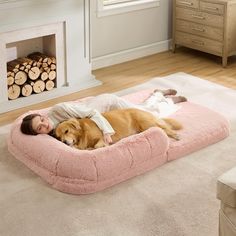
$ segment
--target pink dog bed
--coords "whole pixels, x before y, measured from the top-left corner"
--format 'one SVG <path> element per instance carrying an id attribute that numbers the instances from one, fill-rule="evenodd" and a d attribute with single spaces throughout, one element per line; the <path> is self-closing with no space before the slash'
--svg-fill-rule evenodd
<path id="1" fill-rule="evenodd" d="M 173 160 L 193 152 L 223 139 L 229 135 L 229 125 L 226 119 L 221 115 L 207 108 L 189 102 L 181 103 L 181 108 L 172 117 L 177 119 L 184 125 L 184 129 L 179 132 L 181 138 L 180 142 L 169 139 L 161 129 L 157 128 L 152 128 L 142 133 L 128 137 L 111 146 L 94 150 L 78 150 L 70 147 L 48 135 L 43 135 L 31 136 L 25 135 L 20 132 L 20 123 L 25 114 L 17 119 L 12 126 L 8 141 L 8 149 L 14 156 L 51 185 L 53 187 L 63 192 L 78 194 L 84 194 L 96 192 L 126 180 L 132 177 L 139 175 L 164 164 L 169 161 Z M 145 90 L 125 96 L 123 97 L 131 102 L 138 103 L 146 99 L 152 90 Z M 48 109 L 43 110 L 27 112 L 27 114 L 38 112 L 45 115 Z"/>

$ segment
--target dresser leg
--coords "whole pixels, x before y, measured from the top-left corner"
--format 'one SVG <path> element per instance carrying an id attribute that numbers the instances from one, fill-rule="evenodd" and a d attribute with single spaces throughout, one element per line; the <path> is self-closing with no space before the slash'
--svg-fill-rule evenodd
<path id="1" fill-rule="evenodd" d="M 228 58 L 227 56 L 223 56 L 222 59 L 222 66 L 225 68 L 227 66 L 227 62 Z"/>

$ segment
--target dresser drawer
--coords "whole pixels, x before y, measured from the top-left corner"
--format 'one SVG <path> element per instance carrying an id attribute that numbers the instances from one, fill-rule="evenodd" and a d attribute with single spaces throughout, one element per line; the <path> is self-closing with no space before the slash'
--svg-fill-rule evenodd
<path id="1" fill-rule="evenodd" d="M 201 36 L 216 40 L 222 42 L 223 38 L 223 29 L 221 28 L 217 28 L 209 26 L 199 24 L 187 21 L 181 20 L 176 20 L 176 30 Z"/>
<path id="2" fill-rule="evenodd" d="M 224 20 L 223 16 L 219 15 L 215 15 L 204 12 L 195 11 L 195 10 L 184 8 L 176 7 L 176 17 L 177 19 L 181 19 L 193 22 L 211 26 L 220 27 L 221 27 L 222 29 Z"/>
<path id="3" fill-rule="evenodd" d="M 199 0 L 176 0 L 176 5 L 179 6 L 183 6 L 193 8 L 197 8 L 195 9 L 199 8 Z"/>
<path id="4" fill-rule="evenodd" d="M 206 2 L 200 1 L 200 10 L 203 11 L 211 13 L 223 15 L 224 13 L 224 5 L 215 3 Z"/>
<path id="5" fill-rule="evenodd" d="M 199 36 L 192 35 L 185 33 L 180 32 L 176 32 L 176 43 L 179 44 L 192 48 L 207 52 L 213 52 L 218 55 L 222 55 L 222 52 L 223 48 L 222 43 L 209 39 L 203 38 Z"/>

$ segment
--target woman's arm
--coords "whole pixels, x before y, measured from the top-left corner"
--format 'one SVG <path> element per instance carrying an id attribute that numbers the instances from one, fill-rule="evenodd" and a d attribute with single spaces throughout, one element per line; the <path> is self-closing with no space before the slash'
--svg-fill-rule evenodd
<path id="1" fill-rule="evenodd" d="M 85 117 L 92 119 L 102 131 L 105 134 L 109 134 L 111 135 L 115 133 L 115 132 L 109 122 L 95 109 L 90 109 L 89 107 L 82 105 L 84 104 L 68 103 L 61 103 L 56 105 L 50 110 L 48 115 L 51 120 L 53 121 L 54 125 L 54 127 L 59 123 L 65 120 L 72 118 L 87 118 Z"/>

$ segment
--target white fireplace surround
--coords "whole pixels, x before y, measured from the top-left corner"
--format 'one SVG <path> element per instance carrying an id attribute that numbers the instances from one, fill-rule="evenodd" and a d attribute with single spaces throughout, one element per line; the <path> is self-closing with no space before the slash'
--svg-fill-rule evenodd
<path id="1" fill-rule="evenodd" d="M 91 73 L 90 48 L 89 6 L 89 0 L 43 0 L 39 1 L 19 0 L 0 1 L 0 75 L 0 114 L 5 112 L 68 94 L 101 84 L 101 82 L 96 80 Z M 56 86 L 53 90 L 31 95 L 28 97 L 21 97 L 15 100 L 8 100 L 6 73 L 7 75 L 6 63 L 10 60 L 26 56 L 30 53 L 29 49 L 48 53 L 54 53 L 57 60 L 57 77 Z M 50 45 L 50 40 L 43 40 L 51 35 L 55 36 L 53 37 L 56 44 Z M 27 45 L 30 39 L 35 40 L 30 43 L 28 48 Z M 45 45 L 41 49 L 40 45 Z"/>

